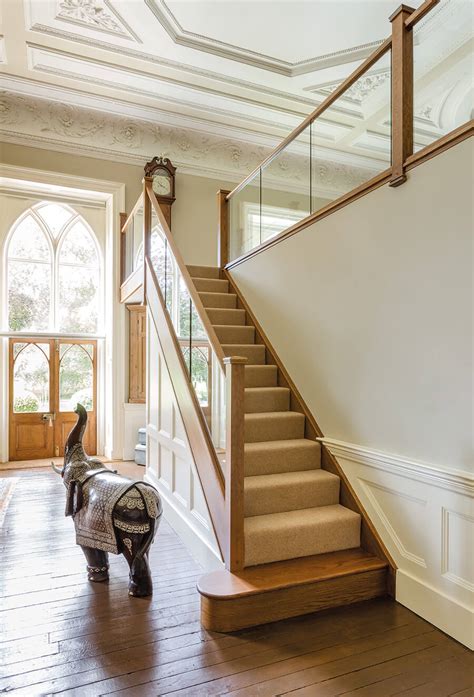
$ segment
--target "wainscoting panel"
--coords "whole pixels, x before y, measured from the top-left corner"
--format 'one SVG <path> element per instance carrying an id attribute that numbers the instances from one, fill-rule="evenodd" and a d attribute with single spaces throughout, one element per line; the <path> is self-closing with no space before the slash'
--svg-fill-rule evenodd
<path id="1" fill-rule="evenodd" d="M 148 317 L 147 336 L 147 456 L 146 479 L 157 487 L 163 500 L 165 517 L 181 537 L 193 556 L 199 561 L 206 570 L 223 567 L 216 538 L 213 531 L 205 499 L 187 438 L 186 433 L 155 327 L 152 321 Z"/>
<path id="2" fill-rule="evenodd" d="M 326 438 L 322 440 L 337 459 L 398 566 L 396 584 L 396 599 L 403 604 L 467 646 L 474 649 L 474 476 L 467 472 L 412 461 L 389 454 L 371 450 L 357 445 Z"/>

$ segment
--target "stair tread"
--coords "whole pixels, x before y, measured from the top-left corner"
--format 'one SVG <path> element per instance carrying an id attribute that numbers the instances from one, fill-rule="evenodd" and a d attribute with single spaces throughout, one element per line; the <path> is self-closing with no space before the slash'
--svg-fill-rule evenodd
<path id="1" fill-rule="evenodd" d="M 247 413 L 245 415 L 245 420 L 286 420 L 290 419 L 297 420 L 305 420 L 305 415 L 299 412 L 291 411 L 271 411 L 267 412 Z"/>
<path id="2" fill-rule="evenodd" d="M 261 450 L 267 452 L 272 451 L 276 451 L 276 452 L 287 449 L 300 448 L 298 449 L 304 448 L 308 450 L 313 450 L 320 449 L 320 445 L 317 441 L 313 441 L 309 439 L 303 438 L 301 439 L 288 439 L 272 441 L 260 441 L 249 443 L 245 443 L 244 448 L 246 453 L 258 454 Z"/>
<path id="3" fill-rule="evenodd" d="M 280 486 L 284 485 L 288 487 L 295 485 L 300 485 L 315 482 L 338 480 L 338 476 L 322 469 L 315 469 L 313 470 L 306 470 L 256 475 L 249 475 L 244 477 L 244 483 L 247 491 L 250 489 L 257 489 L 276 486 Z"/>
<path id="4" fill-rule="evenodd" d="M 359 547 L 300 558 L 274 562 L 249 567 L 241 571 L 232 573 L 226 570 L 220 570 L 207 573 L 198 580 L 198 591 L 203 595 L 210 598 L 234 598 L 268 592 L 290 587 L 325 581 L 330 579 L 389 567 L 386 562 Z"/>
<path id="5" fill-rule="evenodd" d="M 289 393 L 289 388 L 280 386 L 259 386 L 255 387 L 248 387 L 244 388 L 246 393 L 252 394 L 256 394 L 258 392 L 273 393 L 274 395 L 277 391 L 281 393 Z"/>

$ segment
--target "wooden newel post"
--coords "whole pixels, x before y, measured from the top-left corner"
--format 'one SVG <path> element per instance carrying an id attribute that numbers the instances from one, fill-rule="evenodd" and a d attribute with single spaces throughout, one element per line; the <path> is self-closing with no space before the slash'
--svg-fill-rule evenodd
<path id="1" fill-rule="evenodd" d="M 392 174 L 390 186 L 394 187 L 403 184 L 407 179 L 404 168 L 404 162 L 413 152 L 413 34 L 411 26 L 407 27 L 405 23 L 408 17 L 413 13 L 414 9 L 405 5 L 401 5 L 390 17 L 392 25 L 392 79 L 391 102 L 392 124 Z"/>
<path id="2" fill-rule="evenodd" d="M 230 231 L 229 210 L 229 203 L 226 197 L 231 192 L 224 190 L 219 190 L 217 193 L 218 217 L 218 262 L 220 269 L 224 268 L 229 261 L 229 235 Z"/>
<path id="3" fill-rule="evenodd" d="M 227 543 L 226 566 L 231 571 L 243 570 L 245 558 L 244 529 L 244 410 L 245 365 L 248 358 L 238 357 L 226 357 L 224 361 L 226 368 L 226 393 L 227 397 L 226 412 L 226 455 L 225 488 L 226 512 L 228 536 Z"/>

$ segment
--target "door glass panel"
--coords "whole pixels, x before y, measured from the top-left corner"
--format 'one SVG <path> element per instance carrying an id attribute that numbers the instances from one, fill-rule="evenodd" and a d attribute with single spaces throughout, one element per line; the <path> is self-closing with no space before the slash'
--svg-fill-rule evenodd
<path id="1" fill-rule="evenodd" d="M 13 349 L 14 360 L 13 375 L 13 409 L 15 413 L 49 412 L 49 389 L 50 385 L 49 344 L 45 343 L 15 343 Z"/>
<path id="2" fill-rule="evenodd" d="M 94 410 L 93 397 L 93 344 L 73 344 L 61 343 L 60 348 L 59 387 L 59 408 L 61 412 L 73 411 L 78 403 L 82 404 L 88 412 Z"/>

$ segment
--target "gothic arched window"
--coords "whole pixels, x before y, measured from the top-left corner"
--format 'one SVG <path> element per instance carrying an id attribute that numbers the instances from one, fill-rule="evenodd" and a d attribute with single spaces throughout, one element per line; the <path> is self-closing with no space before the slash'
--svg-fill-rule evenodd
<path id="1" fill-rule="evenodd" d="M 99 252 L 95 236 L 83 218 L 69 206 L 55 203 L 41 202 L 29 209 L 16 221 L 9 235 L 7 246 L 7 290 L 8 326 L 11 331 L 35 332 L 46 331 L 83 334 L 97 332 L 100 309 L 100 299 L 101 273 Z"/>

